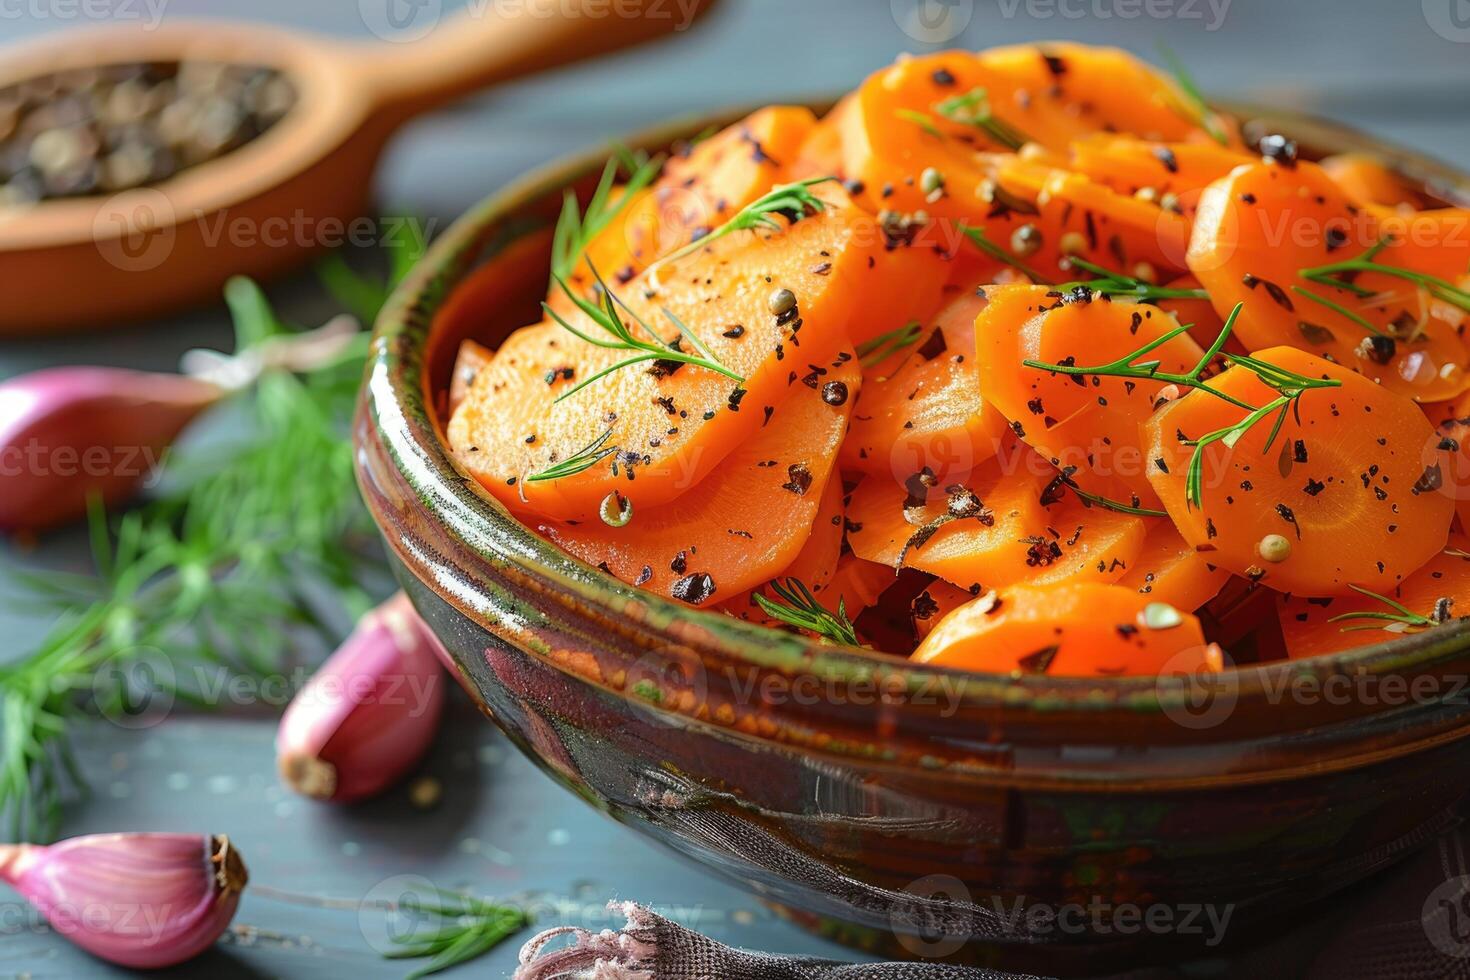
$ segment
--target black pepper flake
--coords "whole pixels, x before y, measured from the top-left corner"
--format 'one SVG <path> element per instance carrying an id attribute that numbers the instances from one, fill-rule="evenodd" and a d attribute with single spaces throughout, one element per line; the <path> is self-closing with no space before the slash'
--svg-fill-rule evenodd
<path id="1" fill-rule="evenodd" d="M 1174 152 L 1169 147 L 1162 145 L 1154 146 L 1153 153 L 1154 155 L 1170 173 L 1179 173 L 1179 166 L 1177 158 Z"/>
<path id="2" fill-rule="evenodd" d="M 1325 237 L 1325 242 L 1326 248 L 1329 253 L 1337 250 L 1347 243 L 1348 237 L 1346 232 L 1338 228 L 1333 227 L 1326 230 Z"/>
<path id="3" fill-rule="evenodd" d="M 571 367 L 562 367 L 560 368 L 555 368 L 547 372 L 544 377 L 545 382 L 548 386 L 553 385 L 559 380 L 573 380 L 576 371 Z"/>
<path id="4" fill-rule="evenodd" d="M 670 415 L 676 415 L 676 410 L 673 398 L 670 396 L 654 397 L 652 401 L 665 409 L 666 413 Z"/>
<path id="5" fill-rule="evenodd" d="M 1288 294 L 1278 284 L 1249 273 L 1243 276 L 1242 281 L 1244 285 L 1253 290 L 1259 285 L 1264 288 L 1271 300 L 1284 309 L 1290 312 L 1294 312 L 1294 305 Z"/>
<path id="6" fill-rule="evenodd" d="M 939 604 L 927 590 L 922 592 L 914 599 L 911 609 L 913 618 L 917 621 L 926 621 L 934 616 L 939 610 Z"/>
<path id="7" fill-rule="evenodd" d="M 1026 563 L 1029 567 L 1048 567 L 1063 556 L 1062 549 L 1056 541 L 1038 536 L 1022 539 L 1022 543 L 1027 544 Z"/>
<path id="8" fill-rule="evenodd" d="M 1302 491 L 1310 496 L 1314 497 L 1320 494 L 1325 488 L 1325 484 L 1313 478 L 1309 478 Z"/>
<path id="9" fill-rule="evenodd" d="M 1282 520 L 1291 525 L 1295 529 L 1298 540 L 1301 540 L 1301 530 L 1293 511 L 1290 507 L 1283 503 L 1279 503 L 1275 505 L 1275 510 Z"/>
<path id="10" fill-rule="evenodd" d="M 802 463 L 788 465 L 788 481 L 782 485 L 782 489 L 787 490 L 799 496 L 804 496 L 810 488 L 813 481 L 813 477 L 807 466 Z"/>
<path id="11" fill-rule="evenodd" d="M 1273 161 L 1288 169 L 1294 169 L 1296 165 L 1298 156 L 1298 147 L 1296 142 L 1280 134 L 1272 134 L 1262 137 L 1258 145 L 1259 150 L 1264 159 Z"/>
<path id="12" fill-rule="evenodd" d="M 1160 472 L 1167 475 L 1170 472 L 1165 460 L 1161 457 L 1154 460 L 1155 465 Z"/>
<path id="13" fill-rule="evenodd" d="M 681 551 L 672 559 L 670 566 L 672 573 L 683 575 L 687 570 L 687 563 L 688 555 L 686 551 Z"/>
<path id="14" fill-rule="evenodd" d="M 1207 539 L 1213 539 L 1217 537 L 1218 532 L 1211 518 L 1206 517 L 1206 525 Z"/>
<path id="15" fill-rule="evenodd" d="M 763 406 L 763 418 L 762 427 L 764 427 L 770 420 L 774 412 L 774 406 L 770 405 Z"/>
<path id="16" fill-rule="evenodd" d="M 931 361 L 948 350 L 947 343 L 942 328 L 936 328 L 919 348 L 915 352 L 926 361 Z"/>
<path id="17" fill-rule="evenodd" d="M 1304 440 L 1296 439 L 1293 444 L 1293 458 L 1296 463 L 1308 463 L 1308 452 Z"/>
<path id="18" fill-rule="evenodd" d="M 1017 662 L 1020 669 L 1023 673 L 1036 674 L 1046 674 L 1060 649 L 1059 645 L 1051 645 L 1037 650 L 1020 658 Z"/>
<path id="19" fill-rule="evenodd" d="M 741 401 L 747 393 L 745 389 L 736 387 L 729 396 L 727 404 L 728 409 L 733 412 L 738 412 Z M 706 418 L 712 417 L 713 413 L 709 413 Z"/>
<path id="20" fill-rule="evenodd" d="M 1439 489 L 1443 483 L 1442 471 L 1439 462 L 1427 467 L 1413 486 L 1412 491 L 1415 495 L 1431 492 Z"/>
<path id="21" fill-rule="evenodd" d="M 739 324 L 734 324 L 722 333 L 722 336 L 728 339 L 737 339 L 744 335 L 745 329 L 743 325 Z"/>
<path id="22" fill-rule="evenodd" d="M 1394 359 L 1396 352 L 1396 343 L 1393 338 L 1380 334 L 1375 334 L 1364 337 L 1357 351 L 1367 359 L 1381 365 L 1386 365 Z"/>
<path id="23" fill-rule="evenodd" d="M 644 565 L 634 582 L 635 586 L 642 586 L 652 579 L 653 573 L 652 566 Z"/>
<path id="24" fill-rule="evenodd" d="M 849 388 L 843 381 L 831 381 L 822 386 L 822 397 L 824 402 L 834 407 L 844 405 L 849 397 Z"/>
<path id="25" fill-rule="evenodd" d="M 1333 340 L 1334 336 L 1329 329 L 1313 323 L 1303 321 L 1298 323 L 1298 328 L 1304 338 L 1308 343 L 1319 346 L 1324 345 Z"/>
<path id="26" fill-rule="evenodd" d="M 699 605 L 716 593 L 716 586 L 712 577 L 707 573 L 693 573 L 678 580 L 671 586 L 671 595 L 676 599 L 695 605 Z"/>
<path id="27" fill-rule="evenodd" d="M 931 74 L 931 78 L 936 85 L 948 87 L 957 84 L 957 79 L 950 71 L 942 67 L 937 69 Z"/>

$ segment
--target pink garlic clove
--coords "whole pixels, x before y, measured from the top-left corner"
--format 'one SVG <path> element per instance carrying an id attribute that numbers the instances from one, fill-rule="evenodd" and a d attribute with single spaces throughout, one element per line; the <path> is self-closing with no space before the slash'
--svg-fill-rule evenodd
<path id="1" fill-rule="evenodd" d="M 54 930 L 81 948 L 112 963 L 139 969 L 159 969 L 189 960 L 213 945 L 229 926 L 248 878 L 242 859 L 225 836 L 141 833 L 96 835 L 74 838 L 50 846 L 0 845 L 0 876 L 46 918 Z"/>
<path id="2" fill-rule="evenodd" d="M 75 520 L 85 514 L 89 496 L 98 494 L 107 505 L 127 499 L 155 473 L 168 447 L 188 423 L 225 393 L 217 385 L 188 377 L 101 367 L 62 367 L 33 372 L 0 383 L 0 476 L 6 491 L 0 495 L 0 531 L 42 530 Z"/>
<path id="3" fill-rule="evenodd" d="M 286 783 L 297 792 L 316 799 L 349 802 L 377 795 L 393 785 L 419 763 L 437 732 L 446 697 L 442 647 L 401 592 L 365 616 L 349 638 L 295 696 L 283 716 L 277 735 L 278 767 Z"/>

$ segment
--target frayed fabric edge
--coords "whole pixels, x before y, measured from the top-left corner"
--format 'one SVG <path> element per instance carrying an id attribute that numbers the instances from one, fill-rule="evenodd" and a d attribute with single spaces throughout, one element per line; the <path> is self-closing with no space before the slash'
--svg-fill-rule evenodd
<path id="1" fill-rule="evenodd" d="M 598 933 L 576 927 L 559 927 L 544 931 L 531 939 L 522 947 L 514 980 L 655 980 L 654 970 L 658 953 L 655 920 L 649 911 L 631 902 L 611 902 L 608 906 L 609 911 L 622 914 L 628 922 L 621 931 L 604 930 Z M 547 952 L 546 946 L 565 935 L 573 937 L 572 945 Z"/>

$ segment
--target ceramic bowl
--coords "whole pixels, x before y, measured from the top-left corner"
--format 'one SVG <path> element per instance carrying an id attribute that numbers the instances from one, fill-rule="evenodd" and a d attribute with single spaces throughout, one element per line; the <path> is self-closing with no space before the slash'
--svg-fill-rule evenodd
<path id="1" fill-rule="evenodd" d="M 1047 973 L 1096 968 L 1107 959 L 1237 937 L 1294 913 L 1385 865 L 1450 822 L 1470 760 L 1470 715 L 1461 686 L 1470 669 L 1470 633 L 1457 625 L 1325 658 L 1246 666 L 1209 681 L 1186 677 L 1094 680 L 964 674 L 810 642 L 640 592 L 564 554 L 520 525 L 457 466 L 442 440 L 444 394 L 458 341 L 469 336 L 490 344 L 537 318 L 547 279 L 549 228 L 568 186 L 586 194 L 603 154 L 556 163 L 495 194 L 452 226 L 395 296 L 379 321 L 356 429 L 360 485 L 412 599 L 448 649 L 463 686 L 526 754 L 590 804 L 839 939 L 902 956 L 1027 963 L 1043 953 Z M 1253 129 L 1294 133 L 1312 153 L 1358 150 L 1381 155 L 1447 200 L 1470 198 L 1470 182 L 1446 167 L 1321 122 L 1241 109 Z M 736 115 L 691 120 L 627 141 L 654 150 Z M 1122 918 L 1130 906 L 1155 917 L 1143 925 Z"/>

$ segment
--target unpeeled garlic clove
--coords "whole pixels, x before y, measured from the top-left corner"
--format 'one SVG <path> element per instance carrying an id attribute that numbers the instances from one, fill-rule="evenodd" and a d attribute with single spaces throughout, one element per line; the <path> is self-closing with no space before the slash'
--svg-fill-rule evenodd
<path id="1" fill-rule="evenodd" d="M 6 491 L 0 495 L 0 530 L 45 530 L 84 516 L 89 497 L 96 495 L 107 505 L 129 498 L 155 474 L 169 446 L 188 423 L 225 393 L 217 385 L 188 377 L 101 367 L 59 367 L 25 374 L 0 383 L 0 476 Z"/>
<path id="2" fill-rule="evenodd" d="M 277 737 L 278 767 L 285 782 L 297 792 L 316 799 L 349 802 L 377 795 L 392 786 L 418 764 L 437 733 L 446 695 L 442 647 L 401 592 L 366 615 L 348 639 L 296 695 L 283 715 Z"/>
<path id="3" fill-rule="evenodd" d="M 49 845 L 0 845 L 0 876 L 45 917 L 54 930 L 81 948 L 107 961 L 138 969 L 159 969 L 189 960 L 213 945 L 229 926 L 248 878 L 243 862 L 225 836 L 141 833 L 84 836 Z"/>

